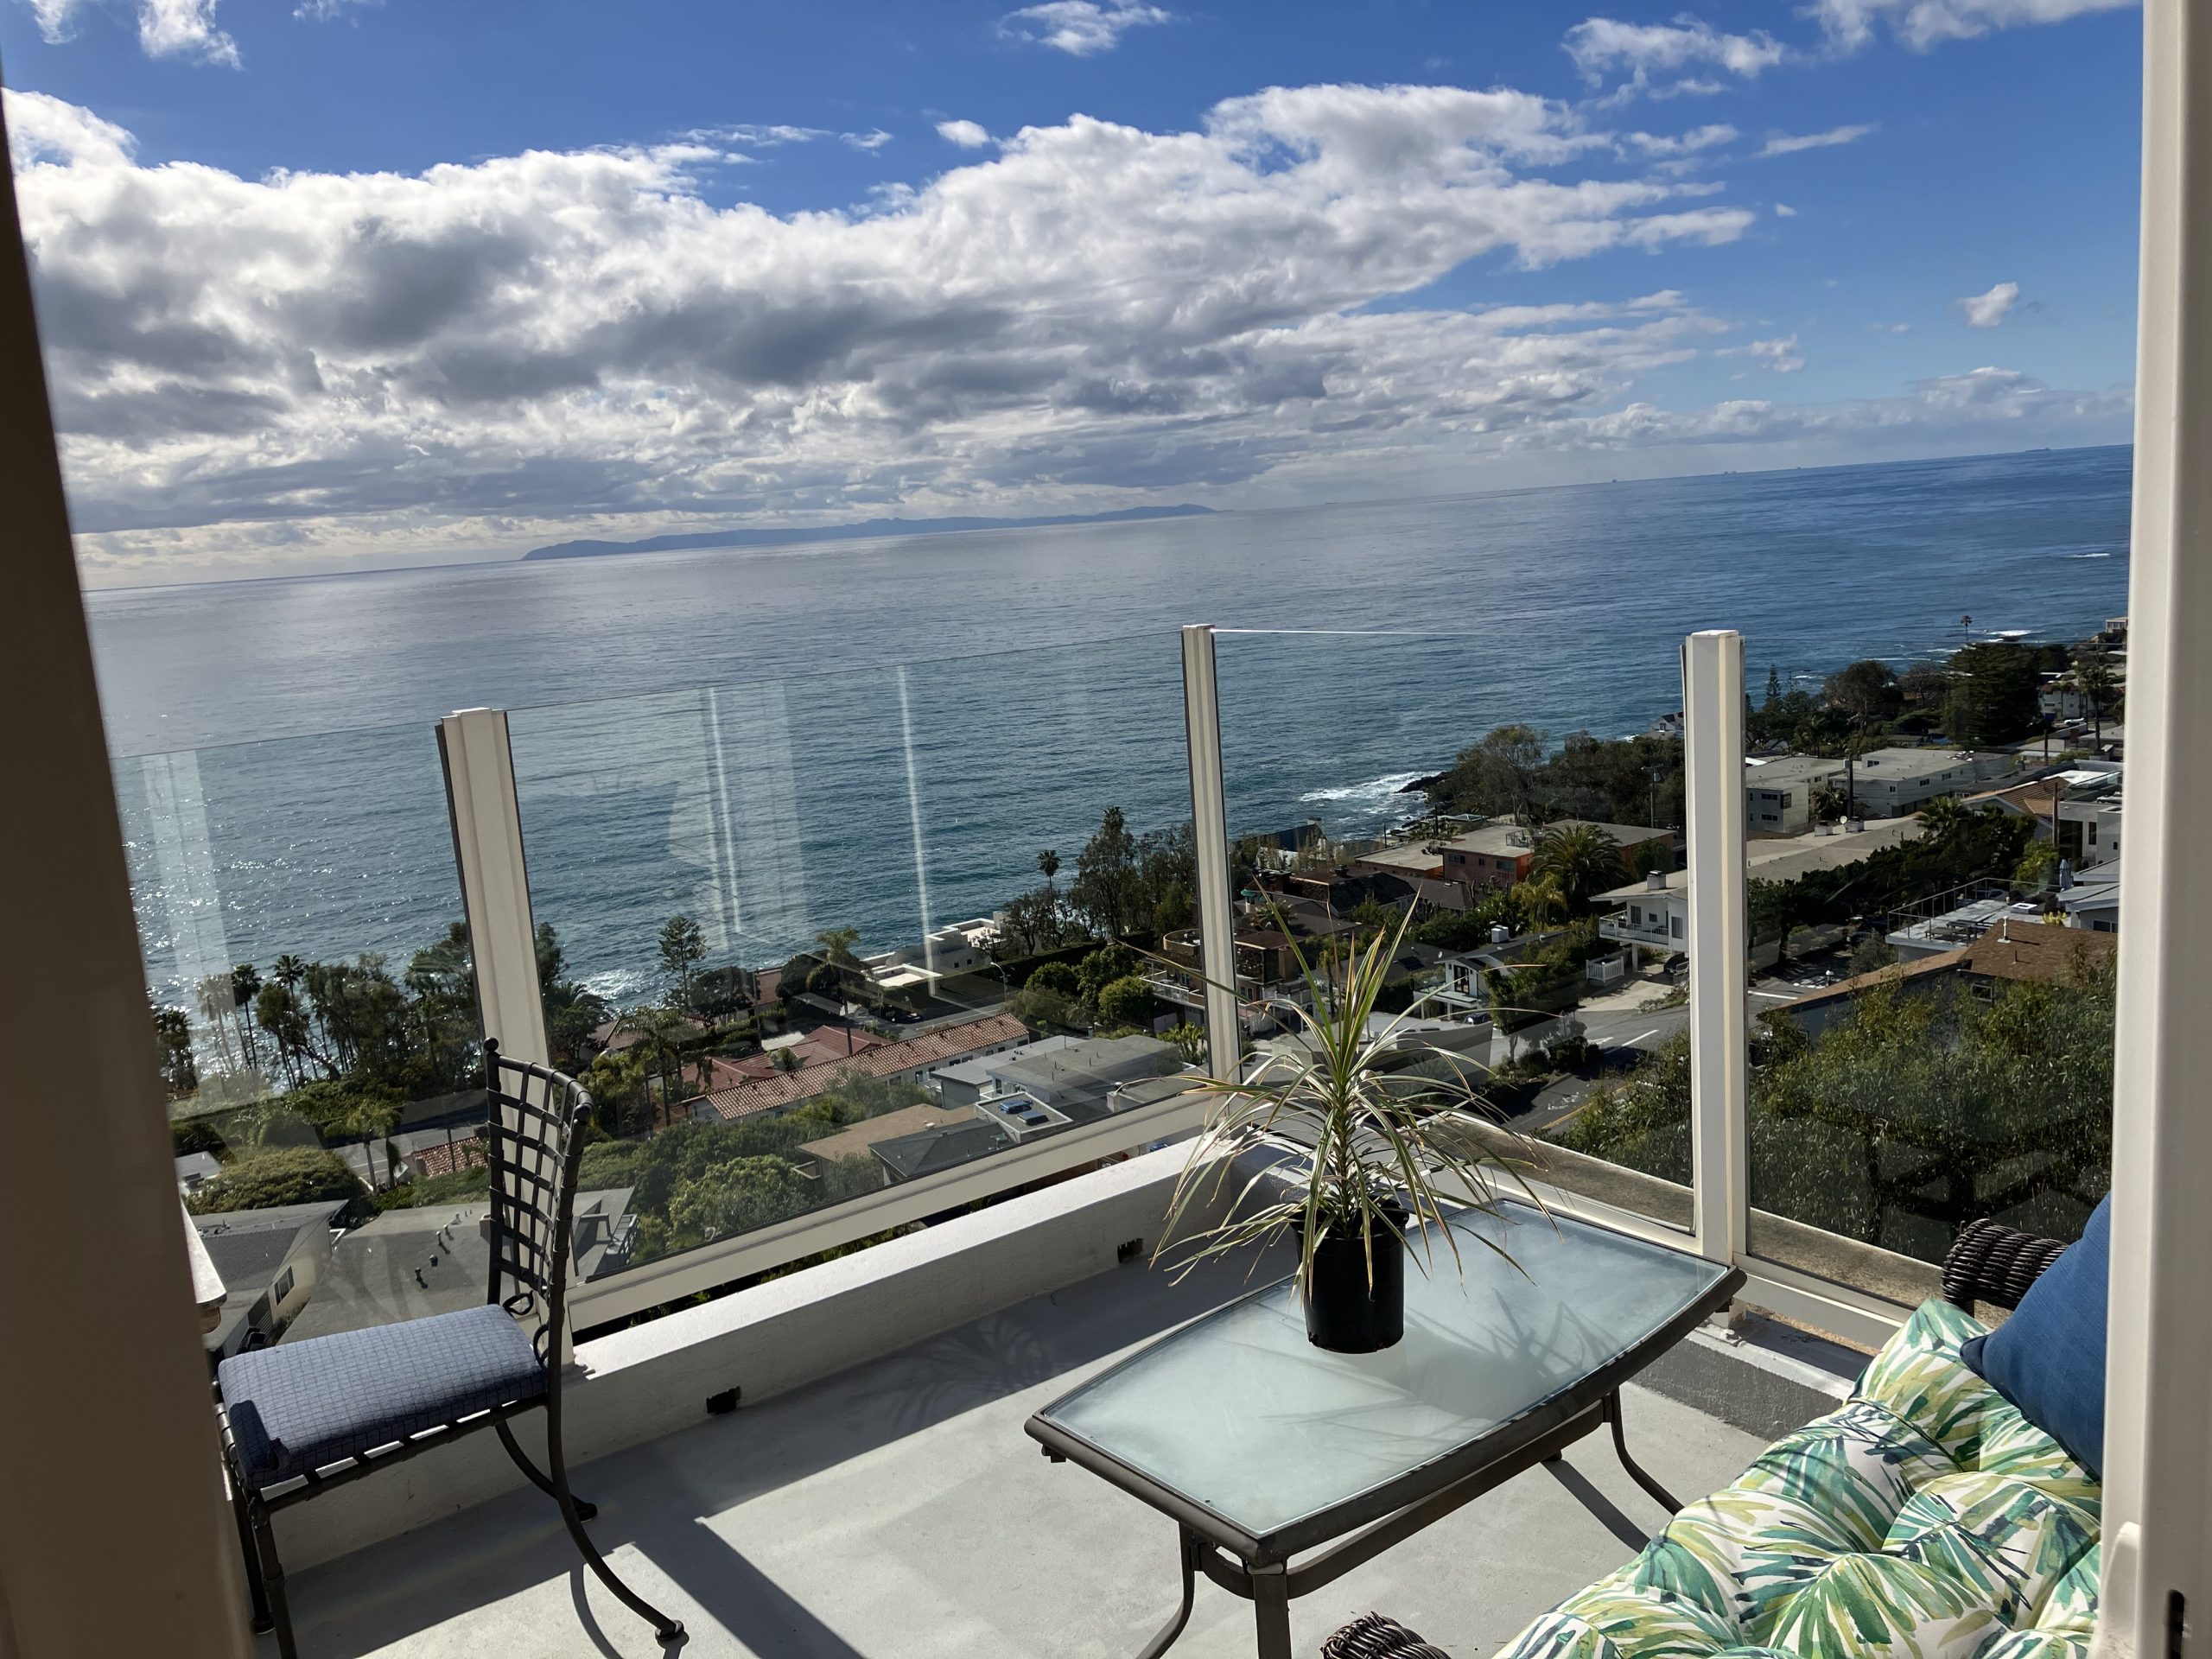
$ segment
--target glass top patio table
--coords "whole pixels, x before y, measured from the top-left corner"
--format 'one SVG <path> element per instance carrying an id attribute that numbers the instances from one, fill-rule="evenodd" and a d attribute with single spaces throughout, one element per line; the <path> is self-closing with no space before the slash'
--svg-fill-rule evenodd
<path id="1" fill-rule="evenodd" d="M 1278 1560 L 1414 1502 L 1586 1414 L 1730 1298 L 1743 1280 L 1740 1271 L 1598 1226 L 1509 1201 L 1497 1217 L 1468 1213 L 1453 1220 L 1464 1274 L 1440 1238 L 1424 1274 L 1419 1244 L 1408 1265 L 1404 1339 L 1379 1354 L 1339 1354 L 1311 1344 L 1294 1286 L 1287 1280 L 1240 1300 L 1149 1345 L 1036 1414 L 1029 1433 L 1053 1450 L 1192 1523 L 1249 1561 Z"/>

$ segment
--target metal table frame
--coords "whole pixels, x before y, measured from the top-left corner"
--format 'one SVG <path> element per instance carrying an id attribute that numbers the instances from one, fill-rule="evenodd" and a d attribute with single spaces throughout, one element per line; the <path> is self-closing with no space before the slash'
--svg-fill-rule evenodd
<path id="1" fill-rule="evenodd" d="M 1165 1514 L 1178 1524 L 1181 1598 L 1176 1613 L 1141 1650 L 1137 1659 L 1159 1659 L 1178 1639 L 1192 1612 L 1198 1574 L 1254 1605 L 1259 1659 L 1293 1659 L 1288 1604 L 1319 1589 L 1531 1466 L 1554 1460 L 1571 1445 L 1607 1426 L 1621 1465 L 1642 1489 L 1672 1512 L 1681 1504 L 1630 1458 L 1624 1437 L 1619 1388 L 1732 1300 L 1745 1281 L 1741 1269 L 1730 1268 L 1711 1288 L 1643 1341 L 1511 1421 L 1441 1458 L 1260 1537 L 1246 1533 L 1205 1506 L 1123 1463 L 1113 1454 L 1035 1414 L 1025 1427 L 1051 1461 L 1076 1463 Z M 1179 1331 L 1160 1340 L 1170 1344 L 1187 1334 Z"/>

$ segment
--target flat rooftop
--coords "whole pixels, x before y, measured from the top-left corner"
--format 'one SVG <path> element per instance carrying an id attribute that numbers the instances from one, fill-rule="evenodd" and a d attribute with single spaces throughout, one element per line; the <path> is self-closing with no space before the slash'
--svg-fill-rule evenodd
<path id="1" fill-rule="evenodd" d="M 1891 818 L 1866 820 L 1863 830 L 1815 833 L 1785 838 L 1763 838 L 1747 842 L 1746 859 L 1748 879 L 1775 880 L 1794 880 L 1813 870 L 1839 868 L 1918 837 L 1923 831 L 1918 817 L 1907 815 Z M 1642 893 L 1656 891 L 1687 892 L 1688 876 L 1686 869 L 1665 873 L 1663 888 L 1653 889 L 1647 880 L 1629 883 L 1598 896 L 1603 899 L 1624 902 Z"/>
<path id="2" fill-rule="evenodd" d="M 1174 1533 L 1167 1520 L 1075 1466 L 1050 1465 L 1022 1431 L 1027 1415 L 1133 1348 L 1248 1288 L 1241 1266 L 1192 1274 L 1183 1284 L 1134 1262 L 757 1405 L 580 1467 L 575 1488 L 601 1507 L 593 1529 L 620 1573 L 686 1624 L 690 1659 L 1127 1659 L 1165 1622 L 1176 1599 Z M 657 1656 L 652 1634 L 584 1573 L 549 1501 L 526 1490 L 289 1578 L 302 1651 L 334 1659 L 481 1659 L 486 1655 Z M 1363 1611 L 1387 1611 L 1463 1659 L 1492 1652 L 1539 1611 L 1627 1560 L 1666 1516 L 1624 1474 L 1602 1433 L 1579 1443 L 1559 1465 L 1530 1470 L 1292 1608 L 1298 1652 Z M 1858 1357 L 1796 1337 L 1751 1356 L 1700 1333 L 1624 1391 L 1630 1449 L 1685 1502 L 1732 1480 L 1773 1436 L 1832 1405 Z M 1248 1659 L 1254 1648 L 1250 1608 L 1201 1580 L 1191 1625 L 1173 1652 L 1197 1659 Z"/>

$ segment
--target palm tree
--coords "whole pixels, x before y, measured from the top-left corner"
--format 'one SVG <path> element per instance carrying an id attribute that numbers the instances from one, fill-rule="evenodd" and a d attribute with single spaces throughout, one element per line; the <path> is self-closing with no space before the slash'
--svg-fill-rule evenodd
<path id="1" fill-rule="evenodd" d="M 226 973 L 207 976 L 195 988 L 195 998 L 200 1012 L 213 1026 L 220 1059 L 226 1072 L 238 1069 L 230 1037 L 230 1022 L 236 1012 L 230 977 Z"/>
<path id="2" fill-rule="evenodd" d="M 400 1107 L 389 1101 L 366 1096 L 354 1100 L 337 1125 L 343 1132 L 357 1137 L 363 1146 L 365 1164 L 372 1189 L 390 1184 L 388 1179 L 381 1181 L 377 1178 L 373 1141 L 380 1138 L 387 1141 L 385 1177 L 391 1176 L 389 1139 L 400 1121 Z"/>
<path id="3" fill-rule="evenodd" d="M 1979 821 L 1980 814 L 1956 795 L 1945 795 L 1929 800 L 1919 808 L 1916 815 L 1929 840 L 1938 844 L 1955 841 Z"/>
<path id="4" fill-rule="evenodd" d="M 1540 931 L 1548 920 L 1566 916 L 1570 902 L 1556 877 L 1548 874 L 1532 877 L 1511 888 L 1512 896 L 1529 931 Z"/>
<path id="5" fill-rule="evenodd" d="M 308 976 L 308 964 L 296 955 L 287 953 L 278 957 L 272 964 L 270 978 L 295 993 Z"/>
<path id="6" fill-rule="evenodd" d="M 675 1039 L 689 1023 L 680 1010 L 649 1006 L 627 1010 L 615 1021 L 615 1033 L 632 1033 L 639 1039 L 636 1046 L 652 1073 L 658 1076 L 664 1113 L 671 1103 L 668 1080 L 672 1073 L 680 1083 L 683 1066 Z"/>
<path id="7" fill-rule="evenodd" d="M 2078 691 L 2088 708 L 2092 717 L 2094 745 L 2101 751 L 2102 747 L 2101 725 L 2103 715 L 2117 684 L 2109 657 L 2101 649 L 2084 650 L 2075 666 L 2075 680 Z"/>
<path id="8" fill-rule="evenodd" d="M 1060 859 L 1055 849 L 1048 848 L 1039 851 L 1035 862 L 1046 882 L 1047 922 L 1057 922 L 1057 893 L 1054 879 L 1060 866 Z"/>
<path id="9" fill-rule="evenodd" d="M 1610 832 L 1592 823 L 1573 823 L 1541 832 L 1536 838 L 1531 869 L 1537 877 L 1549 880 L 1572 906 L 1584 906 L 1597 895 L 1621 884 L 1627 874 L 1618 842 Z"/>

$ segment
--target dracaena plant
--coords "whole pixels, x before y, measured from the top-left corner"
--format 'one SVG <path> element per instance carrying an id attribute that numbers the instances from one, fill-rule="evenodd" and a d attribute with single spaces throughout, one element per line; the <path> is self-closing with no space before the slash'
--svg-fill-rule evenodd
<path id="1" fill-rule="evenodd" d="M 1522 1175 L 1537 1166 L 1488 1113 L 1465 1062 L 1446 1050 L 1430 1049 L 1442 1077 L 1406 1072 L 1403 1014 L 1375 1027 L 1376 1004 L 1411 920 L 1410 912 L 1395 927 L 1326 944 L 1318 963 L 1292 943 L 1307 1001 L 1268 997 L 1262 1004 L 1300 1040 L 1252 1060 L 1243 1077 L 1193 1078 L 1193 1090 L 1215 1098 L 1173 1192 L 1156 1261 L 1175 1248 L 1179 1276 L 1205 1260 L 1263 1247 L 1295 1229 L 1303 1239 L 1296 1284 L 1306 1294 L 1317 1247 L 1330 1236 L 1362 1240 L 1371 1284 L 1377 1236 L 1395 1235 L 1427 1268 L 1440 1236 L 1459 1268 L 1459 1231 L 1445 1224 L 1452 1213 L 1497 1213 L 1501 1188 L 1510 1184 L 1540 1205 Z M 1240 1171 L 1240 1154 L 1261 1150 L 1292 1154 Z M 1185 1234 L 1184 1227 L 1200 1209 L 1222 1218 Z M 1485 1235 L 1470 1234 L 1510 1262 L 1511 1256 Z"/>

